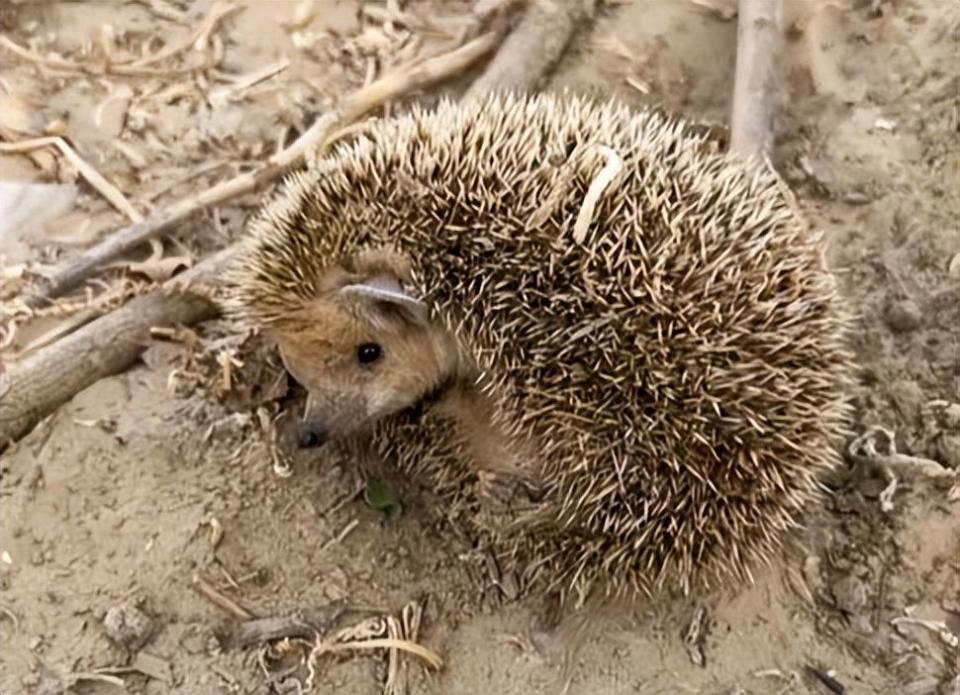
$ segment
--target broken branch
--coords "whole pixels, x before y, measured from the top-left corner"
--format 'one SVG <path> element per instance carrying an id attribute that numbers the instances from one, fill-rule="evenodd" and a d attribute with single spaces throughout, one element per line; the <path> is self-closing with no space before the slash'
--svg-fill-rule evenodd
<path id="1" fill-rule="evenodd" d="M 0 452 L 33 429 L 36 424 L 77 393 L 104 377 L 117 373 L 132 364 L 151 341 L 150 330 L 156 327 L 169 327 L 196 322 L 217 315 L 217 307 L 209 298 L 174 288 L 186 282 L 205 282 L 214 279 L 232 251 L 226 250 L 218 253 L 166 284 L 164 290 L 136 298 L 117 310 L 90 323 L 53 344 L 29 355 L 0 374 Z"/>
<path id="2" fill-rule="evenodd" d="M 739 9 L 735 79 L 731 123 L 731 137 L 730 150 L 745 157 L 767 158 L 772 148 L 774 133 L 774 121 L 779 85 L 778 61 L 781 47 L 783 16 L 782 0 L 740 0 Z"/>
<path id="3" fill-rule="evenodd" d="M 386 76 L 359 90 L 345 99 L 339 109 L 319 119 L 289 147 L 275 154 L 255 170 L 217 184 L 195 196 L 191 196 L 157 212 L 144 221 L 122 228 L 64 265 L 36 291 L 24 298 L 28 306 L 35 308 L 74 289 L 98 267 L 129 251 L 144 242 L 164 234 L 197 212 L 254 191 L 266 184 L 276 180 L 303 162 L 307 154 L 330 143 L 330 134 L 387 101 L 414 90 L 458 74 L 495 48 L 502 38 L 498 32 L 488 32 L 453 51 L 425 60 Z"/>
<path id="4" fill-rule="evenodd" d="M 589 17 L 584 0 L 529 0 L 529 7 L 518 25 L 505 40 L 501 49 L 491 61 L 484 72 L 469 88 L 464 98 L 470 100 L 495 91 L 525 92 L 534 90 L 556 64 L 577 28 Z"/>
<path id="5" fill-rule="evenodd" d="M 219 636 L 219 640 L 224 648 L 243 647 L 281 639 L 314 639 L 325 634 L 346 611 L 346 602 L 341 599 L 315 610 L 298 611 L 290 615 L 265 617 L 247 620 L 235 625 Z"/>

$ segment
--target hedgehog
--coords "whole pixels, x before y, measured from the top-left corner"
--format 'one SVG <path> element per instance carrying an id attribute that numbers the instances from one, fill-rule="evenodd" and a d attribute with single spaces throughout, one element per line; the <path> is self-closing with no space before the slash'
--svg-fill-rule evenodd
<path id="1" fill-rule="evenodd" d="M 821 475 L 839 463 L 838 441 L 847 434 L 850 355 L 845 344 L 848 318 L 824 259 L 823 235 L 813 232 L 767 165 L 721 152 L 694 125 L 677 116 L 564 93 L 559 95 L 495 94 L 463 104 L 449 101 L 382 120 L 287 179 L 251 224 L 231 273 L 234 313 L 276 342 L 287 370 L 309 393 L 300 430 L 300 446 L 363 447 L 432 489 L 526 585 L 582 597 L 601 588 L 607 594 L 673 592 L 752 582 L 755 565 L 767 563 L 822 489 Z"/>

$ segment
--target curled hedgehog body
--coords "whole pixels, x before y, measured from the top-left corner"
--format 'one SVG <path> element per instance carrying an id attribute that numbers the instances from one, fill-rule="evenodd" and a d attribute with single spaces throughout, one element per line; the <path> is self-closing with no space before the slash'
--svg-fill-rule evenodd
<path id="1" fill-rule="evenodd" d="M 786 200 L 776 180 L 760 166 L 714 152 L 681 121 L 573 97 L 498 95 L 464 105 L 449 104 L 378 122 L 358 139 L 291 177 L 254 223 L 234 274 L 236 308 L 278 342 L 288 368 L 310 393 L 305 421 L 335 441 L 359 437 L 463 510 L 500 556 L 546 587 L 580 595 L 600 584 L 608 591 L 682 589 L 748 579 L 754 562 L 768 558 L 818 489 L 817 476 L 837 463 L 836 440 L 844 433 L 850 358 L 844 347 L 845 317 L 816 239 Z M 486 499 L 512 499 L 505 514 L 486 514 Z"/>

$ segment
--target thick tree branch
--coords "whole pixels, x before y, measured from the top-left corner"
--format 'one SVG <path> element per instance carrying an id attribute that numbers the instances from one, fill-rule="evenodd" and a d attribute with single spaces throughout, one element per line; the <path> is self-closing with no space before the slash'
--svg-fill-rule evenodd
<path id="1" fill-rule="evenodd" d="M 731 151 L 747 157 L 767 157 L 772 149 L 774 136 L 774 121 L 780 86 L 779 61 L 783 36 L 783 15 L 782 0 L 740 0 L 735 80 L 731 124 Z"/>
<path id="2" fill-rule="evenodd" d="M 493 91 L 529 92 L 535 90 L 541 81 L 555 66 L 574 33 L 588 17 L 585 0 L 529 0 L 529 8 L 516 28 L 506 39 L 501 49 L 491 61 L 483 73 L 471 86 L 465 96 L 467 100 L 482 96 Z"/>

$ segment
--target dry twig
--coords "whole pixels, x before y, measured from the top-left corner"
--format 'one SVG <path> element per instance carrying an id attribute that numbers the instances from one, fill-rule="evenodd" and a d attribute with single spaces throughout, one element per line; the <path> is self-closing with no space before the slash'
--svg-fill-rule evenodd
<path id="1" fill-rule="evenodd" d="M 15 55 L 25 60 L 51 69 L 78 72 L 93 76 L 112 75 L 130 77 L 155 76 L 168 77 L 175 74 L 183 74 L 208 68 L 213 66 L 205 61 L 197 63 L 188 63 L 177 67 L 157 68 L 124 64 L 89 65 L 78 63 L 56 56 L 45 56 L 19 45 L 7 37 L 0 35 L 0 47 L 4 48 Z"/>
<path id="2" fill-rule="evenodd" d="M 317 120 L 300 138 L 287 148 L 275 154 L 259 167 L 160 210 L 141 222 L 118 230 L 56 271 L 43 288 L 24 298 L 28 305 L 35 306 L 72 290 L 87 278 L 95 269 L 151 239 L 166 233 L 197 212 L 254 191 L 268 183 L 275 181 L 293 168 L 302 164 L 307 154 L 329 144 L 331 133 L 359 118 L 387 101 L 460 73 L 495 48 L 501 38 L 497 32 L 490 32 L 449 53 L 434 57 L 388 75 L 359 90 L 345 99 L 337 111 Z"/>
<path id="3" fill-rule="evenodd" d="M 242 6 L 228 2 L 216 2 L 211 7 L 204 19 L 194 32 L 182 42 L 169 45 L 152 55 L 130 62 L 131 67 L 142 68 L 172 57 L 191 48 L 201 49 L 207 46 L 211 35 L 218 23 L 230 15 L 242 9 Z"/>
<path id="4" fill-rule="evenodd" d="M 99 192 L 118 210 L 124 214 L 134 223 L 140 223 L 143 219 L 142 215 L 130 204 L 119 190 L 111 184 L 92 166 L 80 157 L 76 152 L 63 138 L 54 136 L 38 138 L 12 143 L 0 143 L 0 153 L 13 153 L 24 152 L 48 146 L 55 146 L 73 164 L 86 181 Z"/>
<path id="5" fill-rule="evenodd" d="M 373 638 L 375 639 L 359 640 L 337 643 L 321 642 L 315 648 L 313 656 L 319 656 L 323 654 L 343 651 L 377 649 L 398 649 L 412 654 L 419 657 L 430 666 L 435 669 L 441 668 L 443 664 L 442 658 L 433 650 L 411 641 L 391 638 Z"/>
<path id="6" fill-rule="evenodd" d="M 218 591 L 198 574 L 194 574 L 191 581 L 192 587 L 200 594 L 225 611 L 237 618 L 248 621 L 256 619 L 256 615 L 230 598 Z"/>
<path id="7" fill-rule="evenodd" d="M 232 627 L 219 638 L 225 648 L 244 647 L 282 639 L 316 639 L 326 633 L 346 611 L 346 600 L 340 599 L 315 610 L 301 610 L 289 615 L 264 617 L 244 621 Z"/>

